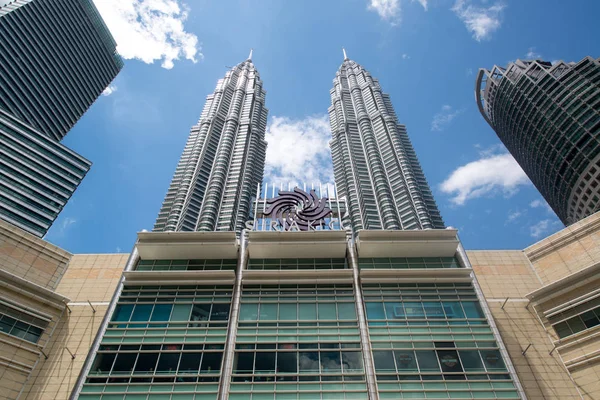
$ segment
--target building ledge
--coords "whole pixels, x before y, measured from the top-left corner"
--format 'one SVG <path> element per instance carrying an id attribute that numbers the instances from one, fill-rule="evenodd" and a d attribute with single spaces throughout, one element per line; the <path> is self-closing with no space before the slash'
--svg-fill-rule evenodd
<path id="1" fill-rule="evenodd" d="M 231 231 L 223 232 L 209 231 L 211 232 L 139 232 L 136 246 L 142 260 L 149 259 L 157 260 L 166 259 L 231 259 L 237 257 L 238 249 L 238 244 L 235 233 Z"/>
<path id="2" fill-rule="evenodd" d="M 356 242 L 358 254 L 359 258 L 392 257 L 453 257 L 457 251 L 459 242 L 457 236 L 457 230 L 453 229 L 434 229 L 430 230 L 359 230 Z"/>
<path id="3" fill-rule="evenodd" d="M 125 284 L 147 284 L 151 285 L 162 284 L 170 285 L 195 284 L 205 284 L 209 285 L 234 283 L 235 279 L 235 272 L 230 270 L 226 271 L 128 271 L 124 272 L 125 280 Z"/>
<path id="4" fill-rule="evenodd" d="M 319 270 L 320 274 L 313 270 L 245 270 L 243 271 L 242 280 L 244 284 L 283 284 L 287 283 L 302 284 L 318 283 L 320 284 L 343 283 L 353 283 L 353 271 L 350 269 L 338 269 L 336 270 Z"/>
<path id="5" fill-rule="evenodd" d="M 535 304 L 539 304 L 557 297 L 569 292 L 572 292 L 576 294 L 576 289 L 595 280 L 599 279 L 600 275 L 600 261 L 554 282 L 549 284 L 526 295 L 527 298 Z"/>
<path id="6" fill-rule="evenodd" d="M 12 274 L 6 271 L 0 269 L 0 288 L 7 287 L 11 290 L 17 292 L 27 298 L 37 302 L 51 306 L 60 310 L 63 310 L 70 299 L 55 292 Z"/>
<path id="7" fill-rule="evenodd" d="M 249 232 L 249 250 L 250 258 L 343 258 L 346 254 L 347 242 L 346 231 L 333 231 L 325 230 L 323 231 L 295 231 L 291 232 L 287 231 L 283 232 L 277 231 L 253 231 Z"/>
<path id="8" fill-rule="evenodd" d="M 366 283 L 386 283 L 391 282 L 395 283 L 400 282 L 412 283 L 425 282 L 429 283 L 442 282 L 470 282 L 472 279 L 472 270 L 467 268 L 434 268 L 430 269 L 366 269 L 360 270 L 360 274 L 361 282 Z"/>

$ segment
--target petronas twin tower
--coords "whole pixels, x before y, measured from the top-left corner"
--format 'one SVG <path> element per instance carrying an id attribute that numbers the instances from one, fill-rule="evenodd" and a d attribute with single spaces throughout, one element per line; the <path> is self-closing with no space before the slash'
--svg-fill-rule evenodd
<path id="1" fill-rule="evenodd" d="M 344 61 L 336 74 L 329 111 L 332 134 L 330 143 L 338 198 L 345 198 L 347 217 L 353 231 L 364 229 L 415 229 L 444 228 L 443 222 L 404 126 L 399 124 L 389 96 L 382 92 L 380 85 L 362 66 L 347 58 L 344 50 Z M 154 227 L 154 231 L 241 231 L 251 214 L 254 197 L 263 177 L 266 149 L 265 135 L 268 111 L 265 105 L 265 94 L 259 74 L 252 62 L 252 51 L 248 59 L 234 67 L 218 82 L 214 93 L 208 96 L 199 121 L 192 129 Z"/>

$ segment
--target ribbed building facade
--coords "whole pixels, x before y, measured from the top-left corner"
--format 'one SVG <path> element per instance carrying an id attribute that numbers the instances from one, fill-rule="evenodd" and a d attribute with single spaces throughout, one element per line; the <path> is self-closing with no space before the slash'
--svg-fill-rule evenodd
<path id="1" fill-rule="evenodd" d="M 414 229 L 443 228 L 444 224 L 407 133 L 405 126 L 399 123 L 388 94 L 383 93 L 378 81 L 372 77 L 368 71 L 354 61 L 346 58 L 336 74 L 333 88 L 330 92 L 332 104 L 329 111 L 332 134 L 331 147 L 335 179 L 339 196 L 346 197 L 350 222 L 353 229 Z"/>
<path id="2" fill-rule="evenodd" d="M 192 129 L 154 227 L 154 231 L 241 231 L 249 217 L 257 185 L 262 181 L 266 151 L 265 134 L 268 110 L 265 106 L 265 91 L 253 61 L 249 58 L 227 72 L 224 78 L 219 80 L 214 93 L 208 96 L 199 121 Z"/>
<path id="3" fill-rule="evenodd" d="M 91 167 L 91 162 L 59 143 L 49 138 L 25 123 L 0 109 L 0 218 L 15 225 L 36 236 L 43 237 Z"/>
<path id="4" fill-rule="evenodd" d="M 122 60 L 116 51 L 116 44 L 91 0 L 40 0 L 22 1 L 7 1 L 0 9 L 0 108 L 15 116 L 45 135 L 58 141 L 62 139 L 116 76 L 123 66 Z"/>
<path id="5" fill-rule="evenodd" d="M 600 60 L 587 57 L 576 63 L 517 60 L 506 67 L 495 66 L 491 70 L 481 69 L 476 80 L 475 93 L 480 112 L 564 224 L 569 225 L 600 210 Z"/>

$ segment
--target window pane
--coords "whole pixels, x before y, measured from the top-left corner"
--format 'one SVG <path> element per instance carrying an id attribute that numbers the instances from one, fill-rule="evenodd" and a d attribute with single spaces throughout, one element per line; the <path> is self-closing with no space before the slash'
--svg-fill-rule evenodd
<path id="1" fill-rule="evenodd" d="M 205 352 L 203 355 L 201 367 L 201 372 L 208 373 L 219 373 L 221 366 L 222 352 Z"/>
<path id="2" fill-rule="evenodd" d="M 561 322 L 561 323 L 554 325 L 554 329 L 555 329 L 559 337 L 559 338 L 563 338 L 572 334 L 572 332 L 569 326 L 566 321 Z"/>
<path id="3" fill-rule="evenodd" d="M 240 317 L 239 317 L 241 321 L 246 321 L 257 320 L 258 312 L 258 304 L 256 303 L 243 303 L 241 304 L 240 313 Z"/>
<path id="4" fill-rule="evenodd" d="M 150 321 L 168 321 L 170 316 L 171 312 L 173 306 L 170 304 L 157 304 L 154 308 Z"/>
<path id="5" fill-rule="evenodd" d="M 177 369 L 179 360 L 181 353 L 161 353 L 158 363 L 157 368 L 157 372 L 168 373 L 175 373 Z"/>
<path id="6" fill-rule="evenodd" d="M 463 372 L 462 366 L 459 359 L 456 350 L 438 350 L 437 352 L 438 356 L 441 366 L 443 372 Z"/>
<path id="7" fill-rule="evenodd" d="M 228 321 L 229 317 L 230 305 L 228 304 L 220 304 L 216 303 L 212 305 L 212 308 L 210 318 L 211 321 Z"/>
<path id="8" fill-rule="evenodd" d="M 338 310 L 338 315 L 339 319 L 356 319 L 356 312 L 354 303 L 339 303 L 337 304 Z"/>
<path id="9" fill-rule="evenodd" d="M 565 322 L 567 322 L 571 330 L 575 333 L 585 330 L 586 328 L 583 322 L 580 317 L 581 316 L 577 316 L 569 319 Z"/>
<path id="10" fill-rule="evenodd" d="M 425 314 L 421 303 L 413 302 L 405 302 L 404 305 L 406 316 L 408 318 L 424 318 Z"/>
<path id="11" fill-rule="evenodd" d="M 153 305 L 141 304 L 137 304 L 139 305 L 136 305 L 131 318 L 131 321 L 149 321 L 151 312 L 153 308 Z"/>
<path id="12" fill-rule="evenodd" d="M 190 320 L 198 322 L 208 321 L 210 315 L 210 311 L 211 305 L 209 304 L 193 304 L 192 307 L 191 316 Z M 196 323 L 194 324 L 189 325 L 195 327 L 200 326 L 204 326 L 206 324 Z"/>
<path id="13" fill-rule="evenodd" d="M 462 302 L 463 307 L 467 318 L 485 318 L 482 310 L 478 302 Z"/>
<path id="14" fill-rule="evenodd" d="M 113 315 L 112 320 L 113 321 L 129 321 L 129 319 L 133 310 L 134 305 L 132 304 L 128 304 L 126 305 L 117 305 L 117 306 Z"/>
<path id="15" fill-rule="evenodd" d="M 439 302 L 424 302 L 423 305 L 425 310 L 425 314 L 427 318 L 432 319 L 441 318 L 445 318 L 445 315 L 442 306 L 443 305 Z"/>
<path id="16" fill-rule="evenodd" d="M 394 351 L 395 355 L 397 368 L 399 372 L 402 371 L 417 371 L 417 366 L 414 351 Z"/>
<path id="17" fill-rule="evenodd" d="M 300 373 L 319 373 L 319 358 L 317 352 L 299 352 L 299 365 Z"/>
<path id="18" fill-rule="evenodd" d="M 300 303 L 298 304 L 299 310 L 299 319 L 302 320 L 316 320 L 317 318 L 316 305 L 315 303 Z"/>
<path id="19" fill-rule="evenodd" d="M 464 313 L 461 306 L 459 302 L 444 301 L 443 303 L 443 307 L 447 318 L 450 319 L 461 319 L 465 318 Z"/>
<path id="20" fill-rule="evenodd" d="M 152 373 L 154 372 L 159 355 L 159 353 L 140 353 L 134 370 L 136 374 L 137 373 Z"/>
<path id="21" fill-rule="evenodd" d="M 277 373 L 297 373 L 298 371 L 297 352 L 281 352 L 277 354 Z"/>
<path id="22" fill-rule="evenodd" d="M 354 352 L 348 351 L 342 351 L 342 362 L 345 373 L 352 372 L 363 372 L 363 361 L 361 352 L 353 351 Z"/>
<path id="23" fill-rule="evenodd" d="M 379 302 L 366 302 L 367 319 L 372 320 L 381 319 L 381 320 L 385 319 L 385 315 L 383 307 L 383 303 Z"/>
<path id="24" fill-rule="evenodd" d="M 595 314 L 593 310 L 591 310 L 581 315 L 581 319 L 582 319 L 586 327 L 586 328 L 590 328 L 600 324 L 600 320 L 598 318 Z"/>
<path id="25" fill-rule="evenodd" d="M 279 319 L 282 320 L 297 320 L 297 304 L 289 304 L 281 303 L 279 306 Z"/>
<path id="26" fill-rule="evenodd" d="M 336 312 L 336 307 L 334 303 L 319 303 L 318 306 L 318 319 L 321 320 L 335 320 L 337 319 Z"/>
<path id="27" fill-rule="evenodd" d="M 276 320 L 277 318 L 277 312 L 278 304 L 261 303 L 260 306 L 260 311 L 259 320 Z"/>
<path id="28" fill-rule="evenodd" d="M 492 350 L 490 351 L 481 351 L 482 358 L 486 367 L 488 371 L 506 371 L 506 368 L 499 351 L 497 350 Z"/>
<path id="29" fill-rule="evenodd" d="M 119 353 L 115 361 L 113 368 L 113 372 L 128 373 L 132 371 L 137 357 L 137 353 Z"/>
<path id="30" fill-rule="evenodd" d="M 321 369 L 322 373 L 333 372 L 341 372 L 341 360 L 340 351 L 334 352 L 321 352 Z"/>
<path id="31" fill-rule="evenodd" d="M 257 352 L 255 362 L 255 374 L 264 373 L 275 373 L 275 352 Z"/>
<path id="32" fill-rule="evenodd" d="M 91 371 L 95 373 L 108 373 L 111 369 L 111 368 L 116 356 L 116 353 L 97 353 L 96 357 L 92 366 Z"/>
<path id="33" fill-rule="evenodd" d="M 174 304 L 173 309 L 171 317 L 171 321 L 189 321 L 190 317 L 191 304 Z"/>
<path id="34" fill-rule="evenodd" d="M 376 371 L 379 372 L 396 372 L 394 361 L 394 355 L 392 351 L 373 351 L 374 362 Z"/>
<path id="35" fill-rule="evenodd" d="M 182 354 L 179 366 L 179 372 L 198 372 L 202 355 L 202 353 L 183 353 Z"/>
<path id="36" fill-rule="evenodd" d="M 385 307 L 386 316 L 388 320 L 399 319 L 404 319 L 406 318 L 403 305 L 401 302 L 386 302 L 384 303 Z"/>
<path id="37" fill-rule="evenodd" d="M 479 352 L 474 350 L 470 351 L 463 350 L 458 352 L 459 354 L 465 371 L 469 372 L 470 371 L 485 371 L 480 356 Z"/>
<path id="38" fill-rule="evenodd" d="M 255 352 L 240 352 L 236 354 L 234 365 L 234 373 L 253 373 L 254 357 Z"/>
<path id="39" fill-rule="evenodd" d="M 438 359 L 435 351 L 431 350 L 422 351 L 420 350 L 415 352 L 418 360 L 419 367 L 421 371 L 433 371 L 438 372 L 440 371 L 440 367 L 438 363 Z"/>

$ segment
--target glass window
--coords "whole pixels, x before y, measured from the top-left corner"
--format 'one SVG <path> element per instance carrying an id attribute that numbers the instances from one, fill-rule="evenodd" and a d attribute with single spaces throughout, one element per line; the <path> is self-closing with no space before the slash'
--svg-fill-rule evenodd
<path id="1" fill-rule="evenodd" d="M 92 372 L 100 374 L 101 373 L 108 373 L 111 369 L 117 353 L 98 353 L 95 359 L 91 369 Z"/>
<path id="2" fill-rule="evenodd" d="M 334 372 L 341 372 L 341 364 L 340 351 L 334 352 L 321 352 L 321 370 L 323 373 Z"/>
<path id="3" fill-rule="evenodd" d="M 197 352 L 191 353 L 182 353 L 180 362 L 179 367 L 179 372 L 196 373 L 198 372 L 202 356 L 202 353 Z"/>
<path id="4" fill-rule="evenodd" d="M 152 373 L 154 372 L 159 355 L 159 353 L 140 353 L 134 370 L 135 373 Z"/>
<path id="5" fill-rule="evenodd" d="M 157 304 L 154 308 L 150 321 L 168 321 L 173 307 L 171 304 Z"/>
<path id="6" fill-rule="evenodd" d="M 385 302 L 384 305 L 385 305 L 385 309 L 386 315 L 388 320 L 397 319 L 404 319 L 406 318 L 403 305 L 401 302 Z"/>
<path id="7" fill-rule="evenodd" d="M 113 368 L 113 373 L 129 373 L 132 371 L 138 354 L 136 353 L 119 353 L 115 361 Z"/>
<path id="8" fill-rule="evenodd" d="M 275 358 L 276 352 L 257 352 L 255 362 L 255 374 L 266 373 L 275 373 L 275 362 L 276 356 Z"/>
<path id="9" fill-rule="evenodd" d="M 410 319 L 411 318 L 424 318 L 425 316 L 423 308 L 422 303 L 412 302 L 405 302 L 404 305 L 406 317 Z"/>
<path id="10" fill-rule="evenodd" d="M 160 373 L 175 373 L 178 367 L 178 364 L 181 353 L 161 353 L 159 359 L 156 371 Z"/>
<path id="11" fill-rule="evenodd" d="M 443 372 L 463 372 L 462 366 L 456 350 L 438 350 L 437 352 L 441 367 Z"/>
<path id="12" fill-rule="evenodd" d="M 256 303 L 243 303 L 241 304 L 240 313 L 240 321 L 248 321 L 257 320 L 258 312 L 258 304 Z"/>
<path id="13" fill-rule="evenodd" d="M 132 304 L 120 304 L 116 306 L 115 311 L 113 314 L 112 321 L 129 321 L 129 319 L 133 310 L 134 305 Z"/>
<path id="14" fill-rule="evenodd" d="M 353 303 L 339 303 L 337 304 L 338 310 L 338 315 L 339 319 L 356 319 L 355 304 Z"/>
<path id="15" fill-rule="evenodd" d="M 321 320 L 335 320 L 337 319 L 336 312 L 336 305 L 333 303 L 318 303 L 318 319 Z"/>
<path id="16" fill-rule="evenodd" d="M 412 371 L 417 372 L 417 366 L 415 357 L 415 353 L 412 351 L 395 351 L 396 364 L 398 371 Z"/>
<path id="17" fill-rule="evenodd" d="M 203 355 L 201 367 L 201 372 L 210 373 L 219 373 L 221 366 L 222 352 L 205 352 Z"/>
<path id="18" fill-rule="evenodd" d="M 143 304 L 137 304 L 134 309 L 133 314 L 131 318 L 131 321 L 149 321 L 151 312 L 153 308 L 153 305 Z"/>
<path id="19" fill-rule="evenodd" d="M 416 354 L 418 361 L 419 367 L 422 372 L 428 372 L 433 371 L 438 372 L 440 371 L 440 367 L 438 362 L 438 358 L 434 350 L 417 350 Z"/>
<path id="20" fill-rule="evenodd" d="M 281 303 L 280 305 L 279 303 L 279 319 L 282 320 L 297 320 L 297 307 L 296 303 L 292 304 Z"/>
<path id="21" fill-rule="evenodd" d="M 260 305 L 260 309 L 259 320 L 277 320 L 277 314 L 278 304 L 261 303 Z"/>
<path id="22" fill-rule="evenodd" d="M 447 318 L 450 319 L 464 319 L 465 317 L 463 310 L 459 302 L 448 301 L 444 301 L 442 304 Z"/>
<path id="23" fill-rule="evenodd" d="M 228 321 L 229 317 L 230 305 L 228 304 L 220 304 L 216 303 L 212 305 L 212 308 L 210 318 L 211 321 Z"/>
<path id="24" fill-rule="evenodd" d="M 506 368 L 500 353 L 498 350 L 491 350 L 487 351 L 482 351 L 481 353 L 483 361 L 485 366 L 488 371 L 506 371 Z"/>
<path id="25" fill-rule="evenodd" d="M 474 371 L 485 371 L 480 356 L 479 351 L 471 350 L 472 351 L 462 350 L 459 353 L 465 372 Z"/>
<path id="26" fill-rule="evenodd" d="M 302 320 L 317 320 L 316 303 L 300 303 L 298 304 L 299 312 L 299 319 Z"/>
<path id="27" fill-rule="evenodd" d="M 236 356 L 234 364 L 234 373 L 253 373 L 254 357 L 254 352 L 238 352 Z"/>
<path id="28" fill-rule="evenodd" d="M 445 316 L 443 308 L 441 303 L 439 302 L 424 302 L 423 304 L 425 312 L 426 317 L 429 319 L 434 319 L 445 318 Z"/>
<path id="29" fill-rule="evenodd" d="M 298 367 L 297 352 L 281 352 L 277 354 L 277 373 L 298 373 Z"/>
<path id="30" fill-rule="evenodd" d="M 381 351 L 373 351 L 374 362 L 376 371 L 379 372 L 396 372 L 394 361 L 394 355 L 391 350 L 387 351 Z"/>
<path id="31" fill-rule="evenodd" d="M 191 304 L 174 304 L 173 309 L 171 317 L 171 321 L 189 321 L 190 317 Z"/>
<path id="32" fill-rule="evenodd" d="M 300 352 L 298 357 L 299 361 L 299 367 L 300 373 L 319 373 L 319 357 L 318 352 Z"/>
<path id="33" fill-rule="evenodd" d="M 205 326 L 205 324 L 197 323 L 199 322 L 209 321 L 211 305 L 209 304 L 193 304 L 191 314 L 190 320 L 196 322 L 196 323 L 190 324 L 191 327 Z"/>
<path id="34" fill-rule="evenodd" d="M 385 315 L 383 305 L 383 303 L 379 302 L 367 302 L 366 305 L 367 317 L 369 320 L 384 319 L 385 319 Z"/>
<path id="35" fill-rule="evenodd" d="M 481 308 L 478 302 L 474 302 L 464 301 L 462 303 L 467 318 L 485 318 L 485 317 Z"/>

